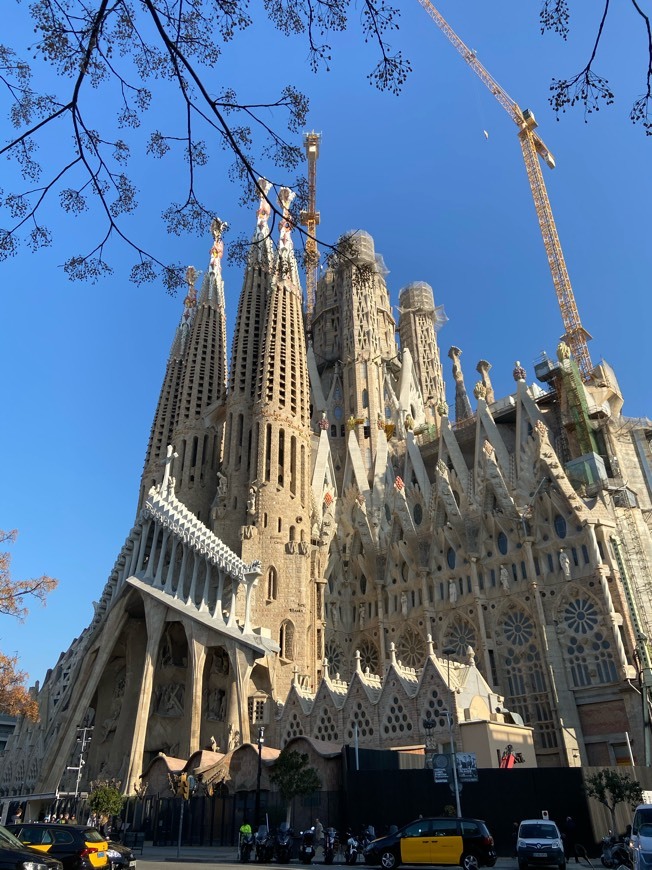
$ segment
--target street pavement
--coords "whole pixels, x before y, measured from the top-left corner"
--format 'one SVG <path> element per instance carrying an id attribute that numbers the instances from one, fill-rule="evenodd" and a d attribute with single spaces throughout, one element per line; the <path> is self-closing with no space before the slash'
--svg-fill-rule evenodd
<path id="1" fill-rule="evenodd" d="M 183 847 L 178 851 L 176 847 L 151 847 L 145 846 L 143 854 L 136 854 L 137 863 L 141 870 L 188 870 L 188 864 L 200 864 L 221 865 L 226 868 L 242 868 L 237 856 L 237 849 L 233 847 Z M 495 866 L 495 870 L 517 870 L 516 860 L 510 857 L 499 857 Z M 272 863 L 264 867 L 273 868 L 290 867 L 296 869 L 306 866 L 297 861 L 287 865 Z M 346 867 L 343 858 L 335 859 L 334 866 Z M 314 861 L 312 866 L 321 868 L 325 866 L 318 861 Z M 254 861 L 250 863 L 253 869 L 261 866 Z M 588 862 L 582 861 L 578 868 L 582 865 L 589 867 Z M 357 866 L 362 870 L 365 866 L 360 861 Z"/>

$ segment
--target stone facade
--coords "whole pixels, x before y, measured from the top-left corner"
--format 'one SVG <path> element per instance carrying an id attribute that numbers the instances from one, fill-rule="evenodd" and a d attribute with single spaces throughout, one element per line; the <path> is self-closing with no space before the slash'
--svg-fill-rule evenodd
<path id="1" fill-rule="evenodd" d="M 464 744 L 464 724 L 481 721 L 533 731 L 532 763 L 544 766 L 617 763 L 630 737 L 638 761 L 645 755 L 641 705 L 635 684 L 650 665 L 645 640 L 652 628 L 649 588 L 652 559 L 652 422 L 622 416 L 623 401 L 613 370 L 602 362 L 584 384 L 564 345 L 535 367 L 539 383 L 526 384 L 527 371 L 515 364 L 513 393 L 496 399 L 486 359 L 478 362 L 474 409 L 467 392 L 458 348 L 451 348 L 456 416 L 449 416 L 437 337 L 445 316 L 428 285 L 418 281 L 401 290 L 398 325 L 393 318 L 383 264 L 368 233 L 353 233 L 318 283 L 310 335 L 305 335 L 300 281 L 292 247 L 289 192 L 281 189 L 281 237 L 272 245 L 267 201 L 262 197 L 240 299 L 228 376 L 220 221 L 214 221 L 211 261 L 198 294 L 193 270 L 158 403 L 141 482 L 138 514 L 99 600 L 92 623 L 62 656 L 38 692 L 41 723 L 20 723 L 0 764 L 0 787 L 4 795 L 69 791 L 78 727 L 94 728 L 81 786 L 101 776 L 118 777 L 127 793 L 159 754 L 184 759 L 211 746 L 224 754 L 252 740 L 264 724 L 266 746 L 280 748 L 295 737 L 346 744 L 356 730 L 361 747 L 423 747 L 427 729 L 439 748 L 450 740 L 445 710 L 452 710 L 457 740 Z"/>

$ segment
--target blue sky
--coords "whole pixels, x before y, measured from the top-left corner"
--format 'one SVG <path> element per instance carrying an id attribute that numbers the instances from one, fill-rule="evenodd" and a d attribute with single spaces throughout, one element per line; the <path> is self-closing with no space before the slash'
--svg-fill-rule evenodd
<path id="1" fill-rule="evenodd" d="M 400 30 L 390 39 L 408 55 L 414 69 L 400 97 L 379 93 L 365 80 L 374 58 L 354 29 L 333 39 L 332 71 L 315 76 L 308 70 L 304 45 L 260 23 L 230 45 L 216 74 L 216 86 L 233 84 L 249 99 L 261 100 L 289 81 L 308 94 L 312 106 L 307 126 L 323 134 L 317 175 L 322 238 L 331 239 L 355 227 L 371 232 L 389 270 L 387 279 L 395 305 L 400 288 L 412 280 L 429 281 L 450 319 L 439 335 L 450 401 L 454 397 L 447 350 L 459 345 L 468 389 L 473 388 L 477 360 L 489 359 L 497 396 L 513 390 L 513 361 L 520 360 L 533 381 L 533 362 L 543 349 L 552 354 L 563 331 L 514 125 L 415 0 L 404 2 Z M 17 652 L 32 681 L 40 679 L 85 626 L 134 518 L 140 476 L 153 413 L 182 299 L 168 297 L 160 286 L 133 287 L 127 280 L 129 257 L 123 248 L 112 252 L 115 275 L 94 285 L 66 281 L 60 263 L 94 233 L 92 219 L 65 219 L 53 209 L 50 223 L 57 232 L 54 247 L 0 264 L 4 325 L 0 353 L 5 389 L 0 445 L 3 469 L 0 497 L 0 528 L 19 528 L 19 539 L 12 549 L 15 578 L 49 574 L 61 580 L 45 609 L 35 605 L 24 625 L 5 617 L 0 625 L 0 645 L 5 652 Z M 625 397 L 625 415 L 651 415 L 648 378 L 641 359 L 649 344 L 651 259 L 649 208 L 652 197 L 652 140 L 628 121 L 629 105 L 643 90 L 645 44 L 632 10 L 616 7 L 597 69 L 611 79 L 617 103 L 584 123 L 580 109 L 570 110 L 558 123 L 547 101 L 551 77 L 575 73 L 589 56 L 598 10 L 576 7 L 569 43 L 538 32 L 538 0 L 441 2 L 439 9 L 512 97 L 537 114 L 539 132 L 558 162 L 545 177 L 582 322 L 595 338 L 589 345 L 594 362 L 603 357 L 614 367 Z M 134 171 L 143 207 L 128 227 L 151 245 L 200 270 L 206 269 L 211 238 L 168 238 L 156 217 L 169 200 L 182 196 L 178 176 L 168 165 L 137 157 Z M 200 175 L 201 194 L 236 235 L 253 232 L 255 213 L 238 207 L 238 190 L 229 182 L 224 162 L 217 156 Z M 25 4 L 19 4 L 2 38 L 9 44 L 32 39 Z M 240 269 L 224 268 L 231 328 L 241 284 Z M 152 107 L 155 118 L 169 111 L 163 98 Z M 14 169 L 2 164 L 2 181 L 9 188 Z"/>

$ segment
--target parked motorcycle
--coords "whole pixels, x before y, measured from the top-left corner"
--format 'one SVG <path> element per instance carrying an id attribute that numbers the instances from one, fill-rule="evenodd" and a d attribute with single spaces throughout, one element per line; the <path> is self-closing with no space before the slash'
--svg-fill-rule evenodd
<path id="1" fill-rule="evenodd" d="M 260 863 L 266 863 L 272 860 L 274 849 L 274 839 L 266 825 L 260 825 L 255 836 L 255 847 L 256 861 Z"/>
<path id="2" fill-rule="evenodd" d="M 359 835 L 352 834 L 351 828 L 347 830 L 345 838 L 345 852 L 344 857 L 346 865 L 352 865 L 356 863 L 359 855 L 363 857 L 366 846 L 375 838 L 375 833 L 371 827 L 368 826 L 363 829 Z"/>
<path id="3" fill-rule="evenodd" d="M 252 852 L 254 848 L 254 837 L 253 833 L 240 833 L 240 863 L 248 863 L 251 857 Z"/>
<path id="4" fill-rule="evenodd" d="M 333 863 L 336 850 L 337 837 L 337 833 L 335 829 L 331 827 L 324 830 L 324 840 L 323 844 L 324 858 L 324 864 L 329 865 Z"/>
<path id="5" fill-rule="evenodd" d="M 623 865 L 628 868 L 632 868 L 632 861 L 630 853 L 625 844 L 622 838 L 610 833 L 602 839 L 602 846 L 601 861 L 604 867 L 609 868 L 615 868 Z"/>
<path id="6" fill-rule="evenodd" d="M 311 863 L 315 855 L 315 835 L 314 826 L 301 832 L 301 841 L 299 849 L 299 858 L 302 863 L 307 865 Z"/>
<path id="7" fill-rule="evenodd" d="M 276 834 L 274 844 L 274 859 L 279 863 L 287 864 L 291 861 L 292 843 L 292 833 L 289 825 L 286 821 L 279 825 Z"/>

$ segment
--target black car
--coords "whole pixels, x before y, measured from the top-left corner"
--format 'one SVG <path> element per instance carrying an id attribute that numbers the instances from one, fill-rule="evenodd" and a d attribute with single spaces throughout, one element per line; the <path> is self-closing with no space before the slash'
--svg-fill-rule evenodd
<path id="1" fill-rule="evenodd" d="M 18 840 L 45 856 L 46 855 L 57 858 L 63 864 L 64 870 L 108 870 L 109 864 L 107 839 L 93 827 L 81 825 L 23 822 L 7 826 L 8 830 L 16 836 Z"/>
<path id="2" fill-rule="evenodd" d="M 136 866 L 136 862 L 132 850 L 123 844 L 108 840 L 108 856 L 111 867 L 111 870 L 135 870 Z"/>
<path id="3" fill-rule="evenodd" d="M 481 866 L 493 867 L 497 859 L 494 842 L 484 821 L 475 819 L 447 817 L 419 818 L 387 836 L 372 841 L 363 851 L 366 864 L 380 865 L 386 870 L 392 870 L 401 864 L 419 864 L 461 866 L 465 870 L 476 870 Z"/>
<path id="4" fill-rule="evenodd" d="M 63 870 L 63 866 L 59 860 L 46 855 L 41 855 L 25 846 L 9 831 L 0 825 L 0 870 Z"/>

